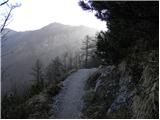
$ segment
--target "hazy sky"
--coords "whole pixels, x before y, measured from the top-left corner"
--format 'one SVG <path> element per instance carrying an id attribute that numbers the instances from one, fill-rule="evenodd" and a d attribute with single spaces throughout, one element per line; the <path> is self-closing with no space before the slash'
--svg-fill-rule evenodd
<path id="1" fill-rule="evenodd" d="M 79 7 L 78 2 L 80 0 L 18 0 L 22 4 L 21 7 L 17 8 L 13 11 L 13 20 L 7 27 L 18 31 L 33 30 L 38 29 L 49 24 L 54 22 L 58 22 L 63 24 L 72 25 L 82 25 L 104 30 L 105 28 L 106 30 L 106 23 L 101 21 L 95 17 L 93 13 L 85 11 L 84 11 Z"/>

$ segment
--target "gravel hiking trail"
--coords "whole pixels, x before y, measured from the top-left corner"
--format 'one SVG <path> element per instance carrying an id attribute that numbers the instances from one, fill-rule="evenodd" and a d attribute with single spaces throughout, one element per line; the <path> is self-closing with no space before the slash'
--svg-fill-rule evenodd
<path id="1" fill-rule="evenodd" d="M 73 73 L 69 76 L 66 79 L 63 83 L 64 86 L 58 95 L 53 98 L 54 102 L 53 106 L 53 110 L 55 114 L 55 116 L 54 117 L 58 119 L 76 119 L 80 118 L 81 112 L 83 105 L 83 100 L 82 98 L 84 94 L 84 88 L 86 80 L 97 70 L 94 68 L 92 69 L 80 69 L 77 71 Z M 52 116 L 51 117 L 52 119 Z"/>

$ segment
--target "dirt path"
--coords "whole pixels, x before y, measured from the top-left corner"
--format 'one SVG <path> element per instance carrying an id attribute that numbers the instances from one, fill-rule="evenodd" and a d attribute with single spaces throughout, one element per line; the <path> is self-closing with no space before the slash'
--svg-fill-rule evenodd
<path id="1" fill-rule="evenodd" d="M 81 110 L 83 106 L 83 102 L 82 97 L 84 94 L 84 88 L 85 82 L 89 77 L 92 73 L 96 71 L 96 69 L 81 69 L 76 72 L 70 75 L 64 82 L 64 86 L 62 90 L 54 99 L 54 103 L 55 103 L 53 107 L 54 111 L 56 111 L 56 118 L 65 119 L 69 119 L 80 118 Z"/>

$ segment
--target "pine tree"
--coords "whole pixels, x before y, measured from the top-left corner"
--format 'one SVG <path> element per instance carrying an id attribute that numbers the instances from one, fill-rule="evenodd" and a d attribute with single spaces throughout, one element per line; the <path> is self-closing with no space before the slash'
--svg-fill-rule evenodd
<path id="1" fill-rule="evenodd" d="M 65 69 L 62 63 L 61 62 L 61 61 L 59 57 L 56 57 L 55 59 L 51 61 L 51 63 L 47 66 L 46 71 L 46 78 L 49 84 L 53 83 L 57 83 L 61 81 L 60 80 L 63 75 L 65 71 Z"/>
<path id="2" fill-rule="evenodd" d="M 117 63 L 119 62 L 125 57 L 129 54 L 134 52 L 135 46 L 137 51 L 142 51 L 140 52 L 147 50 L 158 49 L 159 37 L 158 39 L 159 33 L 159 5 L 158 1 L 150 1 L 152 2 L 144 1 L 140 1 L 142 2 L 136 1 L 121 1 L 123 2 L 115 1 L 92 1 L 84 2 L 83 0 L 79 2 L 80 6 L 85 10 L 90 10 L 94 11 L 96 17 L 101 20 L 106 21 L 108 30 L 107 32 L 101 32 L 98 36 L 97 50 L 97 54 L 103 59 L 104 59 L 110 64 Z"/>
<path id="3" fill-rule="evenodd" d="M 38 59 L 37 59 L 35 64 L 33 68 L 32 69 L 32 73 L 30 74 L 32 74 L 34 78 L 34 82 L 36 83 L 34 83 L 36 87 L 37 86 L 39 88 L 43 88 L 44 86 L 44 81 L 43 70 L 43 66 L 40 60 Z"/>
<path id="4" fill-rule="evenodd" d="M 82 53 L 83 57 L 84 56 L 85 65 L 86 69 L 89 65 L 88 66 L 89 61 L 95 54 L 96 45 L 96 41 L 91 37 L 87 35 L 84 40 L 82 44 L 82 49 L 81 47 Z"/>

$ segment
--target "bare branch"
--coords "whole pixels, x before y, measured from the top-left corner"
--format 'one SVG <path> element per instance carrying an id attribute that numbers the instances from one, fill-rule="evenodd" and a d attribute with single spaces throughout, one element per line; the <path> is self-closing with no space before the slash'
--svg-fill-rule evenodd
<path id="1" fill-rule="evenodd" d="M 20 7 L 22 5 L 17 3 L 15 5 L 11 4 L 8 4 L 6 1 L 4 4 L 3 2 L 3 6 L 5 3 L 9 8 L 10 9 L 6 16 L 5 15 L 5 19 L 0 30 L 0 32 L 1 34 L 4 29 L 7 23 L 7 22 L 9 19 L 11 15 L 12 10 L 16 8 L 16 7 Z M 8 1 L 9 1 L 10 0 L 8 0 Z"/>
<path id="2" fill-rule="evenodd" d="M 1 6 L 7 3 L 9 0 L 4 1 L 6 2 L 0 3 L 0 7 Z"/>
<path id="3" fill-rule="evenodd" d="M 11 11 L 14 9 L 12 8 L 11 8 L 6 18 L 5 18 L 4 22 L 0 31 L 2 34 L 2 31 L 4 30 L 4 26 L 5 27 L 8 20 L 11 14 Z"/>

